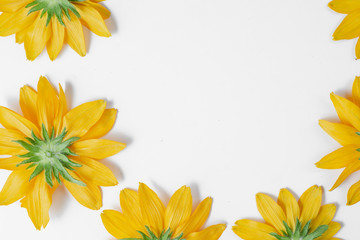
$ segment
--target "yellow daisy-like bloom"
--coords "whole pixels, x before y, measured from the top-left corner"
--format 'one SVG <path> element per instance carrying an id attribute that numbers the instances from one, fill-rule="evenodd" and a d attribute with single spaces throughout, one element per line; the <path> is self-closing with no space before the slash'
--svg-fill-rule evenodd
<path id="1" fill-rule="evenodd" d="M 321 240 L 341 240 L 333 237 L 341 228 L 340 223 L 332 221 L 336 211 L 336 206 L 333 204 L 322 205 L 322 189 L 315 185 L 304 192 L 298 202 L 288 189 L 281 189 L 277 202 L 274 201 L 273 198 L 265 194 L 259 193 L 256 196 L 257 206 L 260 213 L 265 221 L 264 223 L 246 219 L 238 220 L 232 230 L 244 240 Z"/>
<path id="2" fill-rule="evenodd" d="M 68 43 L 70 47 L 76 51 L 81 56 L 86 56 L 86 48 L 82 24 L 97 35 L 105 37 L 110 37 L 111 35 L 103 20 L 110 17 L 110 13 L 106 8 L 99 4 L 102 0 L 0 0 L 0 12 L 4 12 L 0 16 L 0 36 L 8 36 L 16 33 L 16 42 L 24 45 L 27 57 L 30 61 L 36 59 L 46 46 L 48 54 L 51 60 L 55 60 L 62 48 L 64 43 Z"/>
<path id="3" fill-rule="evenodd" d="M 338 27 L 333 34 L 333 39 L 338 40 L 351 39 L 358 38 L 355 50 L 356 58 L 359 59 L 360 57 L 360 38 L 359 40 L 360 34 L 360 0 L 334 0 L 329 3 L 329 7 L 333 10 L 339 13 L 346 14 L 348 15 L 346 16 Z"/>
<path id="4" fill-rule="evenodd" d="M 323 157 L 316 165 L 318 168 L 327 169 L 340 169 L 345 168 L 331 189 L 333 190 L 343 183 L 343 181 L 353 173 L 360 170 L 360 93 L 360 78 L 356 76 L 352 90 L 352 99 L 350 100 L 339 96 L 333 93 L 330 96 L 341 122 L 339 123 L 334 123 L 324 120 L 320 120 L 319 123 L 323 130 L 338 142 L 343 147 Z M 348 205 L 352 205 L 360 201 L 360 181 L 353 185 L 348 192 Z"/>
<path id="5" fill-rule="evenodd" d="M 199 204 L 196 209 L 192 212 L 192 201 L 191 188 L 184 186 L 174 193 L 166 208 L 155 192 L 143 183 L 140 183 L 138 191 L 127 189 L 122 190 L 120 194 L 120 202 L 122 213 L 114 210 L 105 210 L 101 215 L 103 223 L 108 232 L 118 239 L 155 240 L 218 240 L 227 226 L 223 224 L 214 225 L 204 229 L 200 230 L 205 223 L 210 213 L 212 203 L 212 199 L 208 197 Z"/>
<path id="6" fill-rule="evenodd" d="M 125 144 L 100 138 L 110 131 L 115 121 L 117 111 L 113 109 L 106 109 L 106 101 L 100 100 L 85 103 L 68 111 L 65 94 L 60 84 L 58 94 L 45 77 L 40 77 L 36 91 L 27 85 L 20 89 L 20 105 L 23 116 L 7 108 L 0 106 L 0 124 L 5 128 L 0 128 L 0 155 L 10 155 L 12 157 L 0 158 L 0 168 L 12 171 L 0 193 L 0 205 L 7 205 L 21 199 L 21 206 L 27 209 L 29 216 L 37 229 L 45 228 L 49 220 L 49 211 L 52 201 L 52 195 L 59 184 L 63 183 L 68 190 L 79 203 L 88 208 L 96 210 L 102 206 L 102 199 L 100 186 L 115 186 L 118 182 L 112 171 L 98 161 L 115 154 L 124 149 Z"/>

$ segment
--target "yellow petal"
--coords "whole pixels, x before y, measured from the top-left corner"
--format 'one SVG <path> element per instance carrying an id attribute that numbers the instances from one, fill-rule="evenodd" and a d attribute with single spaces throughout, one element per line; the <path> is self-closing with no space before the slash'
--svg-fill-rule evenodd
<path id="1" fill-rule="evenodd" d="M 8 178 L 0 193 L 0 205 L 7 205 L 11 204 L 20 199 L 24 197 L 28 190 L 30 183 L 29 181 L 30 177 L 32 171 L 24 169 L 26 168 L 24 167 L 19 167 L 11 173 Z"/>
<path id="2" fill-rule="evenodd" d="M 15 37 L 16 43 L 20 44 L 24 43 L 26 35 L 27 35 L 28 30 L 30 27 L 26 28 L 24 28 L 24 29 L 16 33 L 16 39 Z"/>
<path id="3" fill-rule="evenodd" d="M 67 113 L 64 118 L 64 126 L 68 132 L 67 138 L 76 137 L 81 137 L 87 133 L 88 131 L 102 116 L 106 106 L 106 102 L 103 100 L 98 100 L 96 101 L 88 102 L 80 105 L 74 108 Z"/>
<path id="4" fill-rule="evenodd" d="M 30 121 L 11 110 L 7 108 L 0 106 L 0 124 L 4 127 L 8 129 L 18 130 L 27 136 L 31 137 L 31 131 L 33 130 L 36 135 L 40 135 L 37 127 Z"/>
<path id="5" fill-rule="evenodd" d="M 20 106 L 23 114 L 25 118 L 29 119 L 31 121 L 35 124 L 38 124 L 37 117 L 37 109 L 36 105 L 37 99 L 37 92 L 29 86 L 25 86 L 20 89 Z"/>
<path id="6" fill-rule="evenodd" d="M 226 228 L 226 225 L 224 224 L 217 224 L 219 225 L 214 225 L 207 228 L 199 232 L 192 233 L 185 239 L 190 240 L 204 240 L 202 239 L 211 240 L 218 240 Z"/>
<path id="7" fill-rule="evenodd" d="M 118 184 L 118 182 L 111 170 L 101 163 L 90 158 L 82 157 L 72 157 L 72 161 L 73 160 L 83 166 L 76 169 L 77 174 L 81 176 L 83 179 L 96 185 L 103 186 L 114 186 Z"/>
<path id="8" fill-rule="evenodd" d="M 174 233 L 175 236 L 179 236 L 182 232 L 185 239 L 190 233 L 198 231 L 205 223 L 210 213 L 212 203 L 212 199 L 209 197 L 205 199 L 197 206 L 197 207 L 190 217 L 188 221 L 185 222 L 178 227 Z"/>
<path id="9" fill-rule="evenodd" d="M 360 77 L 355 77 L 355 78 L 352 88 L 352 101 L 358 106 L 360 106 Z"/>
<path id="10" fill-rule="evenodd" d="M 38 92 L 37 103 L 38 119 L 40 126 L 38 127 L 41 127 L 43 123 L 44 124 L 47 130 L 50 134 L 52 130 L 54 125 L 54 120 L 58 110 L 59 101 L 56 90 L 53 87 L 50 83 L 45 77 L 41 76 L 39 80 L 37 88 Z"/>
<path id="11" fill-rule="evenodd" d="M 360 9 L 360 2 L 357 0 L 332 0 L 328 5 L 331 9 L 337 12 L 347 14 L 352 12 L 358 9 Z"/>
<path id="12" fill-rule="evenodd" d="M 344 146 L 347 145 L 352 144 L 356 144 L 359 142 L 360 136 L 355 133 L 358 132 L 355 128 L 339 123 L 332 123 L 325 120 L 320 120 L 319 123 L 323 130 L 333 138 L 339 143 Z"/>
<path id="13" fill-rule="evenodd" d="M 65 34 L 65 27 L 59 23 L 58 19 L 53 17 L 50 22 L 48 27 L 52 27 L 52 33 L 51 37 L 48 42 L 47 47 L 47 51 L 49 56 L 52 61 L 56 59 L 60 52 L 63 46 Z"/>
<path id="14" fill-rule="evenodd" d="M 344 122 L 346 123 L 350 123 L 352 126 L 358 130 L 360 129 L 360 116 L 355 114 L 360 114 L 360 108 L 356 105 L 350 101 L 333 93 L 331 95 L 331 99 L 338 114 L 340 119 Z"/>
<path id="15" fill-rule="evenodd" d="M 259 193 L 256 195 L 257 207 L 260 213 L 266 222 L 270 224 L 279 232 L 286 229 L 285 228 L 283 223 L 286 219 L 286 218 L 285 214 L 281 207 L 269 196 L 265 194 Z"/>
<path id="16" fill-rule="evenodd" d="M 45 180 L 44 174 L 41 174 L 34 178 L 31 182 L 29 189 L 25 197 L 21 200 L 22 204 L 22 207 L 26 208 L 29 216 L 37 230 L 41 230 L 41 227 L 45 228 L 50 220 L 49 214 L 49 210 L 52 203 L 52 194 L 56 189 L 58 185 L 56 183 L 52 188 L 47 184 Z"/>
<path id="17" fill-rule="evenodd" d="M 130 225 L 129 224 L 128 219 L 121 213 L 117 211 L 113 210 L 104 210 L 102 214 L 101 215 L 102 221 L 105 227 L 109 233 L 113 236 L 118 239 L 133 238 L 140 238 L 141 236 L 137 231 L 137 229 L 135 229 Z"/>
<path id="18" fill-rule="evenodd" d="M 237 221 L 235 226 L 233 226 L 232 230 L 233 230 L 235 234 L 237 234 L 240 238 L 248 240 L 275 240 L 277 239 L 269 234 L 271 233 L 275 233 L 276 231 L 273 227 L 267 224 L 262 223 L 251 220 L 243 219 Z"/>
<path id="19" fill-rule="evenodd" d="M 80 20 L 71 12 L 70 11 L 71 20 L 70 20 L 66 17 L 63 18 L 64 23 L 66 27 L 65 29 L 66 31 L 65 37 L 67 42 L 71 48 L 77 52 L 80 56 L 86 56 L 86 52 L 85 41 L 82 26 Z"/>
<path id="20" fill-rule="evenodd" d="M 32 61 L 36 59 L 44 49 L 51 35 L 51 30 L 50 28 L 46 26 L 46 21 L 47 17 L 45 14 L 42 18 L 38 17 L 33 24 L 31 29 L 28 33 L 25 39 L 24 45 L 26 52 L 27 58 Z"/>
<path id="21" fill-rule="evenodd" d="M 35 20 L 38 15 L 39 14 L 30 14 L 28 17 L 28 9 L 22 8 L 24 9 L 21 9 L 15 13 L 2 13 L 0 16 L 0 36 L 9 36 L 18 32 L 30 26 Z M 0 6 L 1 8 L 1 4 L 0 2 Z"/>
<path id="22" fill-rule="evenodd" d="M 349 190 L 347 196 L 347 205 L 352 205 L 360 201 L 360 181 L 358 181 L 358 182 L 352 185 Z"/>
<path id="23" fill-rule="evenodd" d="M 183 187 L 176 191 L 171 198 L 166 208 L 165 215 L 165 228 L 163 229 L 169 229 L 173 230 L 175 229 L 186 220 L 190 217 L 192 210 L 192 201 L 191 190 L 189 187 L 183 186 Z"/>
<path id="24" fill-rule="evenodd" d="M 341 228 L 341 224 L 337 222 L 331 222 L 329 225 L 329 227 L 327 231 L 320 237 L 315 240 L 327 240 L 332 239 L 332 238 Z"/>
<path id="25" fill-rule="evenodd" d="M 360 11 L 355 11 L 350 13 L 344 18 L 344 19 L 335 31 L 333 35 L 333 39 L 335 40 L 350 39 L 356 38 L 360 36 Z"/>
<path id="26" fill-rule="evenodd" d="M 86 186 L 81 186 L 77 184 L 66 181 L 68 180 L 61 179 L 65 186 L 76 200 L 81 204 L 86 207 L 93 210 L 98 210 L 101 208 L 102 204 L 102 198 L 100 188 L 96 185 L 92 183 L 89 182 L 85 182 Z M 79 179 L 79 176 L 78 176 L 70 171 L 68 171 L 75 179 Z M 81 179 L 84 183 L 84 180 L 80 178 L 80 181 Z"/>
<path id="27" fill-rule="evenodd" d="M 86 139 L 94 139 L 102 137 L 106 135 L 112 128 L 115 122 L 116 118 L 117 110 L 115 109 L 105 109 L 101 117 L 89 130 L 81 139 L 83 140 Z"/>
<path id="28" fill-rule="evenodd" d="M 91 7 L 91 5 L 87 2 L 83 2 L 83 4 L 76 4 L 77 9 L 81 17 L 80 19 L 83 24 L 84 25 L 90 30 L 94 33 L 100 36 L 106 37 L 110 37 L 111 35 L 102 17 L 98 11 Z"/>
<path id="29" fill-rule="evenodd" d="M 76 142 L 71 145 L 70 149 L 76 153 L 76 154 L 81 156 L 86 157 L 97 159 L 103 159 L 111 156 L 116 154 L 125 148 L 125 144 L 110 140 L 102 139 L 88 139 L 90 140 L 78 141 Z"/>
<path id="30" fill-rule="evenodd" d="M 80 2 L 77 4 L 81 5 L 79 4 L 84 4 L 85 6 L 85 3 L 89 5 L 95 9 L 99 12 L 103 19 L 107 19 L 109 18 L 111 14 L 109 10 L 108 10 L 103 6 L 100 4 L 94 2 L 88 1 L 90 2 Z"/>
<path id="31" fill-rule="evenodd" d="M 0 169 L 13 170 L 14 170 L 18 167 L 15 166 L 24 160 L 25 159 L 15 156 L 11 156 L 13 157 L 4 158 L 0 158 Z"/>
<path id="32" fill-rule="evenodd" d="M 360 170 L 360 161 L 355 161 L 351 163 L 343 170 L 339 177 L 333 186 L 330 190 L 331 191 L 340 186 L 343 181 L 353 173 L 359 170 Z"/>
<path id="33" fill-rule="evenodd" d="M 25 10 L 25 6 L 31 1 L 29 0 L 2 0 L 0 3 L 0 12 L 8 12 L 13 13 L 20 9 L 20 8 L 24 8 Z M 27 10 L 28 12 L 28 9 Z"/>
<path id="34" fill-rule="evenodd" d="M 309 228 L 314 230 L 318 228 L 319 226 L 324 225 L 328 225 L 332 220 L 333 219 L 336 212 L 336 206 L 333 204 L 326 204 L 328 205 L 323 205 L 320 209 L 318 216 L 312 221 Z"/>
<path id="35" fill-rule="evenodd" d="M 360 38 L 358 38 L 355 48 L 355 53 L 357 61 L 359 58 L 360 60 Z"/>
<path id="36" fill-rule="evenodd" d="M 295 230 L 296 220 L 299 219 L 300 215 L 300 210 L 297 201 L 290 191 L 286 189 L 281 189 L 280 192 L 278 199 L 278 205 L 284 210 L 286 217 L 286 221 L 288 225 L 289 225 L 291 229 Z"/>
<path id="37" fill-rule="evenodd" d="M 346 146 L 341 148 L 329 154 L 324 157 L 318 162 L 317 161 L 316 165 L 318 168 L 327 169 L 338 169 L 343 168 L 355 161 L 358 161 L 360 157 L 360 152 L 355 149 L 360 149 L 360 146 L 352 145 L 348 145 Z"/>
<path id="38" fill-rule="evenodd" d="M 19 143 L 14 142 L 14 141 L 19 140 L 24 140 L 24 135 L 19 132 L 15 130 L 0 128 L 0 154 L 3 155 L 19 155 L 27 153 L 28 151 L 23 148 Z"/>
<path id="39" fill-rule="evenodd" d="M 129 220 L 129 224 L 131 224 L 133 228 L 138 230 L 139 231 L 146 232 L 145 225 L 143 222 L 142 216 L 139 199 L 139 195 L 138 192 L 130 189 L 125 189 L 120 192 L 120 203 L 123 213 Z"/>
<path id="40" fill-rule="evenodd" d="M 305 191 L 302 195 L 298 201 L 301 213 L 300 219 L 299 219 L 303 226 L 309 221 L 314 219 L 318 214 L 321 206 L 322 200 L 322 191 L 321 187 L 314 185 Z"/>
<path id="41" fill-rule="evenodd" d="M 164 220 L 163 222 L 164 216 L 165 208 L 163 204 L 155 192 L 149 188 L 149 187 L 142 183 L 140 183 L 138 193 L 139 191 L 139 200 L 141 211 L 145 225 L 149 227 L 156 235 L 159 235 L 164 229 Z"/>
<path id="42" fill-rule="evenodd" d="M 55 133 L 58 134 L 59 134 L 62 132 L 63 128 L 63 118 L 64 116 L 67 112 L 67 102 L 65 94 L 63 89 L 61 85 L 59 83 L 59 102 L 58 111 L 55 117 L 54 122 Z"/>

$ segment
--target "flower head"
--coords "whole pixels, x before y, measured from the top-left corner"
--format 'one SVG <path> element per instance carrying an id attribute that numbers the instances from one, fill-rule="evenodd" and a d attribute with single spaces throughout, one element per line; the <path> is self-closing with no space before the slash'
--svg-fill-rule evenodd
<path id="1" fill-rule="evenodd" d="M 200 240 L 204 239 L 211 240 L 217 240 L 222 234 L 226 227 L 224 224 L 220 224 L 211 226 L 202 230 L 200 229 L 205 223 L 209 215 L 212 203 L 212 198 L 207 198 L 200 203 L 193 213 L 192 210 L 192 198 L 190 188 L 185 186 L 182 187 L 173 194 L 166 208 L 154 191 L 141 182 L 138 191 L 127 189 L 122 190 L 120 194 L 120 204 L 122 209 L 122 213 L 114 210 L 105 210 L 101 215 L 103 223 L 108 232 L 118 239 L 161 240 Z"/>
<path id="2" fill-rule="evenodd" d="M 52 200 L 52 194 L 60 184 L 64 185 L 79 203 L 90 209 L 99 209 L 102 205 L 101 192 L 99 186 L 112 186 L 118 183 L 111 170 L 98 161 L 118 153 L 124 148 L 126 144 L 100 138 L 110 131 L 115 121 L 116 109 L 106 109 L 106 102 L 102 100 L 92 101 L 78 106 L 68 111 L 65 94 L 60 84 L 58 94 L 45 77 L 41 77 L 38 83 L 37 92 L 27 85 L 20 89 L 20 104 L 23 116 L 7 108 L 0 106 L 0 124 L 5 128 L 0 128 L 0 155 L 11 155 L 11 157 L 0 158 L 0 168 L 12 171 L 0 193 L 0 205 L 7 205 L 21 199 L 22 207 L 26 208 L 29 216 L 37 229 L 45 228 L 49 220 L 49 210 Z"/>
<path id="3" fill-rule="evenodd" d="M 340 230 L 341 226 L 338 222 L 332 222 L 337 207 L 333 204 L 322 205 L 322 189 L 317 186 L 313 186 L 304 192 L 298 201 L 287 189 L 281 189 L 277 202 L 276 202 L 268 195 L 260 193 L 256 195 L 257 206 L 260 213 L 266 222 L 264 223 L 246 219 L 238 220 L 232 230 L 244 240 L 256 240 L 254 239 L 268 240 L 334 240 L 333 236 Z"/>
<path id="4" fill-rule="evenodd" d="M 360 33 L 360 2 L 356 0 L 332 0 L 329 4 L 330 8 L 338 13 L 347 14 L 341 23 L 337 28 L 333 34 L 333 39 L 338 40 L 351 39 L 358 38 L 357 43 L 355 49 L 355 54 L 357 59 L 360 59 L 360 39 L 359 41 Z"/>
<path id="5" fill-rule="evenodd" d="M 59 55 L 64 43 L 68 43 L 80 56 L 86 56 L 86 51 L 85 42 L 82 25 L 86 26 L 89 30 L 100 36 L 106 37 L 110 37 L 111 35 L 103 20 L 110 17 L 110 12 L 100 4 L 98 0 L 0 0 L 0 12 L 4 12 L 0 16 L 0 36 L 7 36 L 15 34 L 17 43 L 24 43 L 26 53 L 28 60 L 33 60 L 37 58 L 46 46 L 49 57 L 52 61 Z"/>
<path id="6" fill-rule="evenodd" d="M 331 191 L 341 185 L 343 181 L 353 173 L 360 170 L 360 93 L 360 78 L 356 77 L 353 85 L 352 94 L 352 99 L 350 100 L 339 96 L 333 93 L 330 96 L 340 120 L 340 123 L 335 123 L 324 120 L 320 120 L 319 123 L 323 130 L 338 142 L 343 147 L 323 157 L 316 165 L 318 168 L 327 169 L 344 169 L 343 171 L 331 189 Z M 348 205 L 352 205 L 360 201 L 360 181 L 353 185 L 348 192 Z"/>

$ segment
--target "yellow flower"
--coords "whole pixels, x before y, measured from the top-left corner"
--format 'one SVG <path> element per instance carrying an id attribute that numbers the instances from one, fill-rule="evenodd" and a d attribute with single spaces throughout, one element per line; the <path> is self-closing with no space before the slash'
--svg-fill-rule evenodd
<path id="1" fill-rule="evenodd" d="M 356 58 L 359 59 L 360 57 L 360 38 L 359 40 L 360 34 L 360 1 L 356 0 L 334 0 L 329 3 L 329 7 L 333 10 L 339 13 L 346 14 L 348 15 L 346 16 L 338 27 L 333 34 L 333 39 L 338 40 L 351 39 L 358 38 L 355 50 Z"/>
<path id="2" fill-rule="evenodd" d="M 111 35 L 103 20 L 110 17 L 110 13 L 106 8 L 99 4 L 100 0 L 0 0 L 0 12 L 4 12 L 0 16 L 0 36 L 8 36 L 16 33 L 16 42 L 24 45 L 27 57 L 30 61 L 36 59 L 46 46 L 48 54 L 51 60 L 55 60 L 62 48 L 64 43 L 68 43 L 80 56 L 86 56 L 86 50 L 82 24 L 97 35 L 105 37 L 110 37 Z"/>
<path id="3" fill-rule="evenodd" d="M 334 123 L 324 120 L 320 120 L 319 123 L 323 130 L 327 133 L 339 143 L 343 146 L 343 147 L 323 157 L 316 165 L 318 168 L 327 169 L 340 169 L 345 168 L 331 189 L 331 191 L 338 187 L 343 181 L 353 173 L 360 170 L 360 112 L 360 78 L 356 77 L 353 85 L 352 94 L 352 101 L 332 93 L 330 96 L 341 122 L 342 123 Z M 360 201 L 360 181 L 353 185 L 348 192 L 348 205 L 352 205 Z"/>
<path id="4" fill-rule="evenodd" d="M 232 230 L 244 240 L 321 240 L 335 240 L 340 239 L 332 237 L 341 229 L 340 223 L 332 221 L 336 211 L 336 206 L 333 204 L 322 205 L 322 189 L 315 185 L 304 192 L 298 201 L 287 189 L 281 189 L 277 202 L 276 202 L 268 195 L 260 193 L 256 195 L 257 206 L 260 213 L 265 221 L 264 223 L 246 219 L 238 220 Z"/>
<path id="5" fill-rule="evenodd" d="M 85 103 L 68 111 L 65 94 L 60 84 L 58 94 L 45 77 L 40 77 L 37 88 L 37 92 L 30 87 L 24 86 L 20 91 L 20 105 L 23 116 L 7 108 L 0 106 L 0 124 L 5 128 L 0 128 L 0 155 L 10 155 L 12 157 L 0 158 L 0 168 L 12 171 L 0 193 L 0 205 L 7 205 L 21 199 L 21 206 L 27 209 L 29 216 L 37 229 L 45 228 L 49 220 L 49 210 L 52 200 L 52 194 L 62 182 L 68 190 L 79 203 L 88 208 L 96 210 L 102 206 L 102 202 L 100 186 L 113 186 L 117 184 L 117 180 L 110 170 L 98 161 L 120 152 L 125 147 L 123 143 L 99 138 L 111 130 L 115 120 L 117 111 L 113 109 L 106 109 L 106 101 L 100 100 Z"/>
<path id="6" fill-rule="evenodd" d="M 223 224 L 214 225 L 204 229 L 200 230 L 208 218 L 211 208 L 212 202 L 212 198 L 207 198 L 201 202 L 192 213 L 192 201 L 191 188 L 184 186 L 174 193 L 166 208 L 155 192 L 143 183 L 140 183 L 138 191 L 127 189 L 122 190 L 120 194 L 120 202 L 122 213 L 114 210 L 105 210 L 101 215 L 103 223 L 108 232 L 118 239 L 133 239 L 156 240 L 179 240 L 183 239 L 190 240 L 218 240 L 227 226 Z"/>

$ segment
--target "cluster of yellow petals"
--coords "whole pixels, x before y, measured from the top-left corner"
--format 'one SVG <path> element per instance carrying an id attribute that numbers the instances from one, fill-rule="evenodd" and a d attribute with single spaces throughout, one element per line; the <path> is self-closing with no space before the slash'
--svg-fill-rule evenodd
<path id="1" fill-rule="evenodd" d="M 360 152 L 356 149 L 360 149 L 360 137 L 357 132 L 360 132 L 360 78 L 356 76 L 352 90 L 352 99 L 349 100 L 333 93 L 330 96 L 340 120 L 340 123 L 335 123 L 324 120 L 320 120 L 319 123 L 323 130 L 343 146 L 339 149 L 323 157 L 316 165 L 318 168 L 329 169 L 344 169 L 343 171 L 331 189 L 332 191 L 339 186 L 348 177 L 353 173 L 360 170 Z M 353 185 L 348 192 L 348 205 L 354 204 L 360 201 L 360 181 Z"/>
<path id="2" fill-rule="evenodd" d="M 27 58 L 30 60 L 35 60 L 46 47 L 50 59 L 53 60 L 58 56 L 65 42 L 80 55 L 85 57 L 86 53 L 86 45 L 83 30 L 83 25 L 87 27 L 92 32 L 100 36 L 107 37 L 111 36 L 110 32 L 105 24 L 104 19 L 110 18 L 110 13 L 105 7 L 100 4 L 101 0 L 88 0 L 77 2 L 72 2 L 81 17 L 80 20 L 74 13 L 70 12 L 70 21 L 64 14 L 62 18 L 65 25 L 62 25 L 54 15 L 46 27 L 47 18 L 47 14 L 41 17 L 41 10 L 28 14 L 30 8 L 25 7 L 35 0 L 0 0 L 0 12 L 4 12 L 0 16 L 0 36 L 5 36 L 16 35 L 16 42 L 20 44 L 24 43 Z"/>
<path id="3" fill-rule="evenodd" d="M 335 31 L 333 35 L 333 40 L 339 40 L 359 38 L 360 36 L 360 1 L 356 0 L 332 0 L 329 4 L 330 8 L 338 13 L 347 14 L 347 15 L 340 24 Z M 360 57 L 360 40 L 358 39 L 355 50 L 356 58 L 359 59 Z"/>
<path id="4" fill-rule="evenodd" d="M 105 210 L 101 216 L 104 224 L 109 233 L 118 239 L 131 238 L 142 238 L 139 232 L 147 233 L 145 226 L 150 228 L 152 232 L 159 236 L 161 232 L 170 229 L 173 234 L 173 238 L 178 237 L 181 233 L 184 239 L 189 240 L 217 240 L 222 234 L 226 227 L 224 224 L 220 224 L 211 226 L 202 230 L 201 229 L 207 220 L 210 213 L 212 202 L 212 198 L 207 198 L 202 201 L 192 213 L 192 201 L 191 188 L 184 186 L 174 193 L 166 208 L 155 192 L 143 183 L 140 183 L 138 191 L 127 189 L 122 190 L 120 194 L 120 202 L 122 213 L 114 210 Z"/>
<path id="5" fill-rule="evenodd" d="M 257 206 L 260 213 L 265 221 L 265 223 L 247 219 L 238 220 L 233 228 L 233 231 L 244 240 L 278 240 L 269 233 L 276 233 L 281 236 L 283 236 L 282 230 L 283 231 L 287 232 L 283 223 L 285 221 L 294 232 L 297 218 L 303 226 L 310 220 L 310 232 L 322 225 L 329 225 L 328 230 L 320 237 L 316 238 L 316 240 L 340 240 L 337 238 L 332 237 L 341 229 L 341 224 L 337 222 L 332 221 L 336 211 L 336 206 L 333 204 L 322 205 L 322 189 L 315 185 L 304 192 L 298 201 L 296 199 L 288 189 L 281 189 L 276 203 L 273 198 L 265 194 L 260 193 L 256 195 Z"/>
<path id="6" fill-rule="evenodd" d="M 30 181 L 28 180 L 33 169 L 26 169 L 27 165 L 16 166 L 24 159 L 17 156 L 28 152 L 14 140 L 23 140 L 31 135 L 32 131 L 41 139 L 41 126 L 44 124 L 49 133 L 53 128 L 56 134 L 62 133 L 63 128 L 67 130 L 66 138 L 77 137 L 81 138 L 69 147 L 78 156 L 71 156 L 72 161 L 82 165 L 74 171 L 68 171 L 73 177 L 84 182 L 87 186 L 81 186 L 67 181 L 61 177 L 61 181 L 77 201 L 84 206 L 91 209 L 100 209 L 102 205 L 102 199 L 100 186 L 113 186 L 117 184 L 117 180 L 112 171 L 98 161 L 109 157 L 124 149 L 125 144 L 110 140 L 98 139 L 110 131 L 115 121 L 116 115 L 116 109 L 106 109 L 106 103 L 103 99 L 82 104 L 68 111 L 66 96 L 60 84 L 58 93 L 44 76 L 38 81 L 37 92 L 27 85 L 20 89 L 20 104 L 23 116 L 7 108 L 0 106 L 0 124 L 5 128 L 0 128 L 0 155 L 10 155 L 12 157 L 0 158 L 0 168 L 12 171 L 0 193 L 0 205 L 7 205 L 21 199 L 22 207 L 26 208 L 31 219 L 37 229 L 45 228 L 49 220 L 49 210 L 52 200 L 52 194 L 58 185 L 51 187 L 45 182 L 44 171 Z"/>

